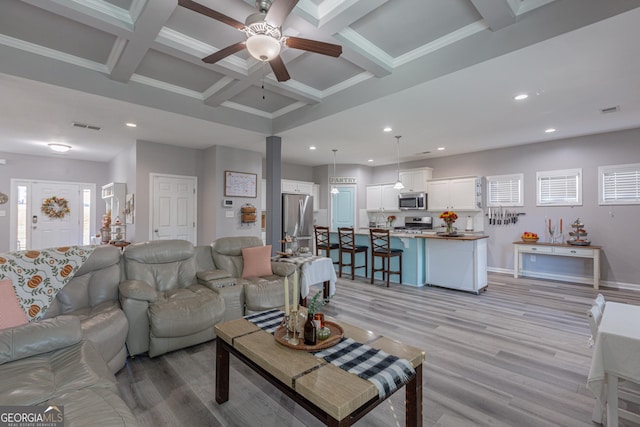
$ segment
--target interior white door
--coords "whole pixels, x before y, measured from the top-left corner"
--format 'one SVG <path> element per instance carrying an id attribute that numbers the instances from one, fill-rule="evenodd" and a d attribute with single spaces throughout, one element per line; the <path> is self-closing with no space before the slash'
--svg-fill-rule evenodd
<path id="1" fill-rule="evenodd" d="M 80 198 L 80 188 L 77 184 L 37 182 L 33 182 L 31 186 L 30 208 L 30 235 L 28 249 L 40 249 L 71 245 L 82 245 L 81 217 L 82 209 Z M 49 197 L 64 198 L 67 202 L 70 212 L 62 218 L 52 218 L 41 211 L 42 203 Z"/>
<path id="2" fill-rule="evenodd" d="M 151 240 L 181 239 L 196 244 L 196 197 L 197 177 L 161 175 L 151 175 L 152 200 L 151 219 Z"/>

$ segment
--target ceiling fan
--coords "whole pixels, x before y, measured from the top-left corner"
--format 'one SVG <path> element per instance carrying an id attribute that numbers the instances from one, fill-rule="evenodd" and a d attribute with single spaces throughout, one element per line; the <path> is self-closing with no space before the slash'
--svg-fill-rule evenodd
<path id="1" fill-rule="evenodd" d="M 282 36 L 281 27 L 287 17 L 299 0 L 256 0 L 256 6 L 260 12 L 249 15 L 243 23 L 191 0 L 178 0 L 179 5 L 231 26 L 247 34 L 247 39 L 224 48 L 202 59 L 205 63 L 214 63 L 246 48 L 254 59 L 264 62 L 268 62 L 278 81 L 281 82 L 289 80 L 290 76 L 282 59 L 279 55 L 282 45 L 293 48 L 334 57 L 339 57 L 342 52 L 342 47 L 338 45 L 296 37 Z"/>

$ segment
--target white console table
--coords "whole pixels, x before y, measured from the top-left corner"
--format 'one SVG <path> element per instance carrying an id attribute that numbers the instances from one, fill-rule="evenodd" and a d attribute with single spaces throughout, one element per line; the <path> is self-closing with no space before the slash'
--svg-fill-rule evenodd
<path id="1" fill-rule="evenodd" d="M 593 259 L 593 283 L 594 289 L 599 289 L 600 277 L 600 246 L 579 246 L 564 244 L 540 243 L 530 243 L 519 241 L 514 243 L 514 278 L 518 278 L 521 273 L 521 269 L 523 262 L 522 257 L 524 253 L 557 256 L 564 256 L 584 258 L 589 258 Z"/>

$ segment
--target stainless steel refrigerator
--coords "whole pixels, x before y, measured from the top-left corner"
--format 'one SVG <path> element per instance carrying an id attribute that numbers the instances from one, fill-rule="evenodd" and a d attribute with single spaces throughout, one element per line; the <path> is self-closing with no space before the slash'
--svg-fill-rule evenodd
<path id="1" fill-rule="evenodd" d="M 299 247 L 307 247 L 311 250 L 312 246 L 313 232 L 313 196 L 305 194 L 282 193 L 282 228 L 283 236 L 288 235 L 296 238 Z M 282 251 L 287 249 L 283 246 Z"/>

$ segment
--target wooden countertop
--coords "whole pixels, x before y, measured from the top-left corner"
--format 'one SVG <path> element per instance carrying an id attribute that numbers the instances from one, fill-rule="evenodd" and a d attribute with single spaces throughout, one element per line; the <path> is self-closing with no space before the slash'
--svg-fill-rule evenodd
<path id="1" fill-rule="evenodd" d="M 480 234 L 475 234 L 472 232 L 464 233 L 463 231 L 464 236 L 456 237 L 438 236 L 435 231 L 430 233 L 424 234 L 407 233 L 399 231 L 391 231 L 390 236 L 400 238 L 433 238 L 444 239 L 467 240 L 477 240 L 490 237 L 489 236 Z M 357 235 L 363 235 L 370 236 L 369 228 L 361 228 L 354 233 Z"/>
<path id="2" fill-rule="evenodd" d="M 437 239 L 444 240 L 455 240 L 472 241 L 484 239 L 490 237 L 487 235 L 483 235 L 467 234 L 458 237 L 454 236 L 435 235 L 431 234 L 418 234 L 413 236 L 417 238 Z"/>
<path id="3" fill-rule="evenodd" d="M 574 245 L 563 243 L 534 242 L 514 241 L 513 244 L 526 245 L 548 246 L 557 247 L 568 247 L 572 248 L 597 249 L 601 249 L 601 246 L 595 245 Z"/>

